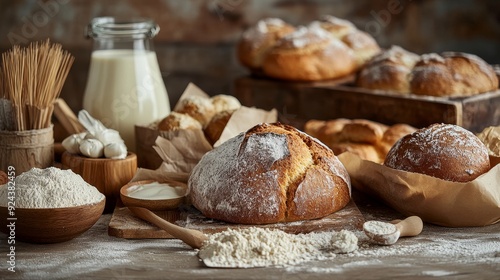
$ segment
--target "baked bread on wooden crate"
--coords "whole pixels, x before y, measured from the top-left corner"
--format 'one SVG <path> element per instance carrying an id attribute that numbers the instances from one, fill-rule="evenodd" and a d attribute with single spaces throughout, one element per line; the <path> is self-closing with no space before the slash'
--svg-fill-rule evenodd
<path id="1" fill-rule="evenodd" d="M 383 90 L 399 94 L 409 94 L 442 97 L 456 97 L 469 96 L 496 90 L 499 86 L 498 78 L 493 67 L 477 56 L 470 54 L 454 52 L 445 52 L 440 55 L 435 53 L 425 54 L 419 56 L 397 46 L 393 46 L 372 58 L 361 70 L 357 76 L 356 85 L 363 88 L 378 90 Z"/>
<path id="2" fill-rule="evenodd" d="M 260 124 L 230 139 L 205 155 L 192 171 L 188 184 L 190 198 L 193 205 L 207 217 L 233 223 L 252 224 L 264 224 L 313 219 L 324 217 L 345 207 L 350 200 L 350 178 L 345 168 L 331 150 L 315 139 L 290 126 L 281 124 Z"/>
<path id="3" fill-rule="evenodd" d="M 256 25 L 244 32 L 237 49 L 238 57 L 241 63 L 255 73 L 261 70 L 265 76 L 291 81 L 318 81 L 339 78 L 353 73 L 364 63 L 380 51 L 378 44 L 369 33 L 358 30 L 351 22 L 331 16 L 324 16 L 320 20 L 314 21 L 306 26 L 294 27 L 278 19 L 267 19 L 259 21 Z"/>
<path id="4" fill-rule="evenodd" d="M 398 46 L 392 46 L 392 47 L 374 56 L 360 71 L 357 76 L 356 85 L 360 87 L 370 89 L 390 91 L 395 93 L 406 94 L 410 94 L 409 76 L 415 64 L 420 58 L 417 54 L 407 51 Z"/>
<path id="5" fill-rule="evenodd" d="M 490 169 L 490 162 L 487 148 L 475 134 L 457 125 L 445 124 L 433 124 L 433 125 L 420 129 L 411 134 L 407 135 L 402 138 L 390 149 L 385 160 L 384 165 L 395 169 L 424 174 L 449 181 L 462 182 L 468 182 L 473 180 Z"/>

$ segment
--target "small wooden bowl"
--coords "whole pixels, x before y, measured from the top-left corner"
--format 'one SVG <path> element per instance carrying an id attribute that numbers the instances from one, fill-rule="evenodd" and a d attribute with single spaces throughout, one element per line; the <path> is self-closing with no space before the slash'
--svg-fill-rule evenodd
<path id="1" fill-rule="evenodd" d="M 186 196 L 170 199 L 160 199 L 156 200 L 150 199 L 141 199 L 128 196 L 129 189 L 138 185 L 142 185 L 152 183 L 156 181 L 152 180 L 144 180 L 142 181 L 132 182 L 123 186 L 120 190 L 120 196 L 122 201 L 125 206 L 133 206 L 146 208 L 153 211 L 170 210 L 176 209 L 181 204 L 185 201 Z M 174 181 L 168 182 L 160 182 L 169 184 L 173 186 L 181 186 L 187 188 L 187 185 L 183 183 Z"/>
<path id="2" fill-rule="evenodd" d="M 17 241 L 21 241 L 33 243 L 57 243 L 70 240 L 80 235 L 92 227 L 102 215 L 105 205 L 105 198 L 101 202 L 94 204 L 73 207 L 59 208 L 15 208 L 14 212 L 16 216 L 9 216 L 7 207 L 0 207 L 0 218 L 1 220 L 0 231 L 4 233 L 9 237 L 12 236 Z M 11 223 L 15 223 L 15 228 L 6 227 Z M 17 220 L 7 220 L 14 217 Z"/>
<path id="3" fill-rule="evenodd" d="M 63 169 L 70 169 L 81 176 L 86 182 L 95 187 L 106 196 L 106 204 L 105 213 L 112 212 L 120 195 L 120 188 L 131 180 L 137 170 L 137 158 L 135 154 L 129 152 L 125 159 L 90 158 L 66 152 L 64 152 L 62 156 L 62 161 Z"/>

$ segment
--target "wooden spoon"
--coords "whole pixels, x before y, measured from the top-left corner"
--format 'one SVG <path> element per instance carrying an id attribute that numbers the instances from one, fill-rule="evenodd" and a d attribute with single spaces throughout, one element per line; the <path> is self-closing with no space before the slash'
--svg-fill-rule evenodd
<path id="1" fill-rule="evenodd" d="M 139 207 L 128 207 L 132 213 L 138 217 L 155 225 L 164 230 L 176 238 L 180 239 L 188 245 L 195 249 L 199 249 L 208 238 L 205 234 L 200 231 L 191 229 L 184 228 L 168 222 L 155 214 L 151 211 L 145 208 Z"/>
<path id="2" fill-rule="evenodd" d="M 369 221 L 364 223 L 363 228 L 366 235 L 370 238 L 372 242 L 382 245 L 391 245 L 397 242 L 400 237 L 409 237 L 416 236 L 422 232 L 423 227 L 423 223 L 420 217 L 416 216 L 411 216 L 403 220 L 394 220 L 389 223 L 376 221 Z"/>

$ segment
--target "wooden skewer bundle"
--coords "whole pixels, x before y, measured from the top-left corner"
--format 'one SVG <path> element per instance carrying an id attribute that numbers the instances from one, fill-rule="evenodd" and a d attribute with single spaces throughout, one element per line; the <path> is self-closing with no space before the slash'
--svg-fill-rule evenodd
<path id="1" fill-rule="evenodd" d="M 61 44 L 51 44 L 48 39 L 44 42 L 34 42 L 24 48 L 19 46 L 15 46 L 10 50 L 2 54 L 2 70 L 0 73 L 0 96 L 3 100 L 4 105 L 6 99 L 12 103 L 12 107 L 13 117 L 15 121 L 14 130 L 18 131 L 40 129 L 49 127 L 51 124 L 51 119 L 54 108 L 54 102 L 59 96 L 74 59 L 71 54 L 63 50 Z"/>

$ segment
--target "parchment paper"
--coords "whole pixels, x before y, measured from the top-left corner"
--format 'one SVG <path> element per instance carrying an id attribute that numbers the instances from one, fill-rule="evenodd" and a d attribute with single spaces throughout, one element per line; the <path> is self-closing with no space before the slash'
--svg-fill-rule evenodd
<path id="1" fill-rule="evenodd" d="M 351 153 L 346 152 L 338 156 L 350 175 L 353 187 L 369 194 L 377 196 L 390 206 L 406 215 L 418 215 L 426 222 L 449 227 L 484 226 L 500 222 L 500 165 L 494 166 L 490 171 L 467 183 L 459 183 L 443 180 L 426 175 L 396 170 L 370 161 L 366 161 Z"/>
<path id="2" fill-rule="evenodd" d="M 132 181 L 147 180 L 156 180 L 161 181 L 168 179 L 187 183 L 190 172 L 202 157 L 202 156 L 213 148 L 206 138 L 202 129 L 190 129 L 189 130 L 165 131 L 161 131 L 155 141 L 154 149 L 163 161 L 159 168 L 155 170 L 140 168 L 136 173 Z M 278 118 L 276 110 L 267 111 L 243 106 L 234 112 L 223 131 L 220 138 L 214 146 L 216 147 L 225 141 L 239 134 L 260 123 L 268 122 L 271 123 L 276 122 Z M 209 96 L 191 82 L 181 96 L 179 100 L 191 96 L 199 96 L 209 98 Z"/>

